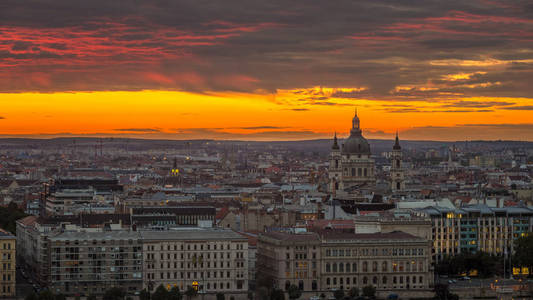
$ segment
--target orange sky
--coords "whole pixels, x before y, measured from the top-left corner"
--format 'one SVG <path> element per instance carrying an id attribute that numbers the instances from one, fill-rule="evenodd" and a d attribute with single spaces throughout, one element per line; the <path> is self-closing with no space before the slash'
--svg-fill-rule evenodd
<path id="1" fill-rule="evenodd" d="M 499 107 L 498 103 L 512 103 L 517 107 L 531 105 L 533 99 L 517 98 L 496 98 L 482 97 L 433 102 L 419 101 L 405 101 L 399 102 L 356 99 L 334 98 L 333 94 L 344 89 L 330 89 L 316 87 L 302 90 L 278 90 L 277 94 L 260 93 L 222 93 L 202 94 L 172 91 L 22 93 L 0 94 L 0 132 L 1 136 L 44 137 L 78 135 L 119 136 L 180 139 L 200 138 L 263 140 L 330 138 L 335 130 L 342 136 L 347 135 L 355 107 L 357 107 L 365 136 L 372 138 L 390 138 L 397 129 L 404 139 L 461 140 L 468 139 L 496 139 L 533 140 L 533 131 L 530 125 L 532 113 L 526 110 L 510 110 L 508 105 Z M 302 94 L 328 96 L 328 103 L 301 102 Z M 476 103 L 496 103 L 488 110 L 473 108 L 457 108 L 457 102 L 464 106 L 476 107 Z"/>

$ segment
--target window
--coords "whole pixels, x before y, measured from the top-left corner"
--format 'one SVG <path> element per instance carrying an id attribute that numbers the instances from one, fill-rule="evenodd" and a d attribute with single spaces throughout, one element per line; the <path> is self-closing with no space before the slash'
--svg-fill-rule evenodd
<path id="1" fill-rule="evenodd" d="M 383 261 L 385 262 L 382 262 L 382 271 L 385 272 L 387 271 L 388 267 L 387 262 Z"/>
<path id="2" fill-rule="evenodd" d="M 366 276 L 364 277 L 363 278 L 363 283 L 364 285 L 368 284 L 368 280 Z"/>
<path id="3" fill-rule="evenodd" d="M 365 262 L 363 262 L 363 272 L 368 272 L 368 264 L 365 260 Z"/>

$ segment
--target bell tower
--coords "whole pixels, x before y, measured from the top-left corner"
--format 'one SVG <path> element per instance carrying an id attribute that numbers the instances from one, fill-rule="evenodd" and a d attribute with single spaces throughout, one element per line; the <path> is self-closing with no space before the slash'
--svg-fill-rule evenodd
<path id="1" fill-rule="evenodd" d="M 390 177 L 391 181 L 391 190 L 394 192 L 402 191 L 405 189 L 404 172 L 402 164 L 402 151 L 399 142 L 398 131 L 396 135 L 395 143 L 393 147 L 390 159 L 391 161 Z"/>

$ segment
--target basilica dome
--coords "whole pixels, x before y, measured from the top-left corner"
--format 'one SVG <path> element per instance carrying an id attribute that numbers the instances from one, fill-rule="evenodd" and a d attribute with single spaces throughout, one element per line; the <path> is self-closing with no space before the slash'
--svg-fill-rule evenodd
<path id="1" fill-rule="evenodd" d="M 345 140 L 342 149 L 342 153 L 347 154 L 365 154 L 369 155 L 371 154 L 369 142 L 362 136 L 362 132 L 360 128 L 360 121 L 357 115 L 357 110 L 354 117 L 352 121 L 352 128 L 350 132 L 350 136 Z"/>
<path id="2" fill-rule="evenodd" d="M 359 134 L 355 133 L 354 135 L 353 131 L 350 136 L 344 142 L 342 149 L 342 153 L 347 154 L 366 154 L 370 155 L 371 153 L 369 143 L 362 135 L 360 131 Z"/>

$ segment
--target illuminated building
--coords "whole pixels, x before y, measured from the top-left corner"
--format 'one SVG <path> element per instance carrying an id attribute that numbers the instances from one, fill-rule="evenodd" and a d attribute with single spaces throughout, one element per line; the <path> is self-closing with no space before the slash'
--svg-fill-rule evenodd
<path id="1" fill-rule="evenodd" d="M 360 121 L 356 112 L 352 122 L 352 127 L 350 131 L 350 135 L 343 143 L 341 147 L 339 147 L 336 135 L 335 136 L 330 155 L 329 172 L 329 189 L 332 194 L 340 194 L 349 193 L 352 189 L 363 186 L 371 186 L 375 185 L 375 166 L 374 159 L 371 158 L 371 152 L 369 143 L 362 135 L 362 131 L 360 127 Z"/>
<path id="2" fill-rule="evenodd" d="M 0 228 L 0 253 L 2 261 L 2 267 L 0 277 L 1 282 L 0 295 L 2 297 L 14 297 L 16 293 L 16 238 L 10 233 Z"/>
<path id="3" fill-rule="evenodd" d="M 469 252 L 474 253 L 480 251 L 496 255 L 509 254 L 513 252 L 513 241 L 533 230 L 533 210 L 525 206 L 492 208 L 482 204 L 477 205 L 465 206 L 455 209 L 440 207 L 430 207 L 418 210 L 419 213 L 429 216 L 432 221 L 433 259 L 438 262 L 445 256 Z"/>

